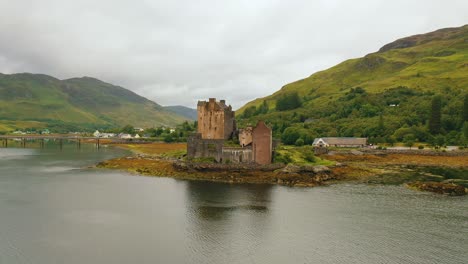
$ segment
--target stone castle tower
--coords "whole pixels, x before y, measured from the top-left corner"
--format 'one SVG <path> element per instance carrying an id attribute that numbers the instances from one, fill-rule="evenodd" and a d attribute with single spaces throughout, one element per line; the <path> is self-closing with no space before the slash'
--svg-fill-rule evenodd
<path id="1" fill-rule="evenodd" d="M 209 102 L 203 101 L 198 101 L 197 107 L 198 117 L 198 130 L 197 132 L 201 134 L 201 139 L 227 139 L 231 138 L 233 134 L 236 129 L 235 120 L 235 113 L 230 105 L 228 106 L 226 105 L 225 100 L 220 100 L 218 103 L 215 98 L 209 98 Z"/>

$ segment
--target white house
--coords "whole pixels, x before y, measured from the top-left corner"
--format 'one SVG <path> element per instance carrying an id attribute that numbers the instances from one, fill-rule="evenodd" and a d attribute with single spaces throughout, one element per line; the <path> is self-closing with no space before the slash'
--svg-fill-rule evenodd
<path id="1" fill-rule="evenodd" d="M 97 129 L 93 134 L 94 137 L 99 137 L 100 135 L 100 133 Z"/>
<path id="2" fill-rule="evenodd" d="M 121 133 L 120 135 L 119 133 L 119 138 L 125 139 L 129 139 L 133 138 L 131 134 Z"/>
<path id="3" fill-rule="evenodd" d="M 312 145 L 315 147 L 363 147 L 367 145 L 367 138 L 345 137 L 324 137 L 322 138 L 315 138 L 315 139 Z"/>
<path id="4" fill-rule="evenodd" d="M 116 134 L 114 133 L 100 133 L 100 137 L 105 138 L 111 138 L 116 136 Z"/>

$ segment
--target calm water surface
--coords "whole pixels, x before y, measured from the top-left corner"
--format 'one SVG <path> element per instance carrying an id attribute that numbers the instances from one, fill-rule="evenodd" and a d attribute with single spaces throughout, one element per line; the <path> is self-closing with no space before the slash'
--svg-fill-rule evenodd
<path id="1" fill-rule="evenodd" d="M 249 185 L 229 185 L 135 176 L 116 171 L 89 169 L 96 162 L 124 154 L 121 150 L 109 149 L 96 150 L 90 145 L 78 150 L 71 145 L 64 148 L 28 149 L 0 148 L 0 264 L 29 263 L 237 263 L 468 263 L 468 197 L 450 197 L 410 191 L 398 186 L 340 184 L 328 187 L 310 188 L 292 188 L 277 186 Z"/>

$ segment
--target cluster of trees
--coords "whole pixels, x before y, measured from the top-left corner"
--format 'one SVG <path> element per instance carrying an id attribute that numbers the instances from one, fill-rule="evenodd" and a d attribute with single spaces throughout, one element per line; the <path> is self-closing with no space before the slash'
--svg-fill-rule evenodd
<path id="1" fill-rule="evenodd" d="M 278 98 L 275 105 L 275 110 L 280 111 L 286 111 L 296 109 L 302 107 L 302 100 L 297 92 L 293 92 L 284 95 Z M 267 114 L 270 109 L 266 100 L 263 100 L 262 104 L 258 107 L 254 106 L 250 106 L 244 110 L 243 114 L 242 114 L 241 118 L 250 118 L 255 116 Z"/>
<path id="2" fill-rule="evenodd" d="M 440 95 L 430 91 L 424 92 L 409 88 L 400 86 L 378 94 L 368 93 L 365 89 L 358 87 L 351 89 L 338 99 L 332 100 L 327 104 L 316 104 L 303 98 L 301 102 L 302 107 L 285 110 L 284 105 L 270 110 L 263 114 L 252 111 L 248 116 L 243 115 L 239 121 L 240 125 L 247 123 L 254 123 L 261 118 L 271 125 L 274 137 L 282 140 L 283 143 L 300 145 L 312 143 L 314 138 L 327 136 L 350 137 L 368 137 L 371 144 L 404 142 L 408 145 L 414 145 L 420 142 L 426 142 L 434 146 L 451 145 L 468 145 L 468 95 L 461 89 L 446 88 Z M 288 93 L 280 99 L 290 98 Z"/>
<path id="3" fill-rule="evenodd" d="M 257 108 L 256 106 L 251 106 L 245 109 L 243 116 L 245 118 L 249 118 L 256 115 L 259 115 L 268 113 L 269 109 L 269 107 L 266 101 L 264 100 L 261 105 Z"/>
<path id="4" fill-rule="evenodd" d="M 127 125 L 121 128 L 107 130 L 107 132 L 116 133 L 125 133 L 133 135 L 138 134 L 142 136 L 146 135 L 154 140 L 158 140 L 166 142 L 185 142 L 189 134 L 197 130 L 197 121 L 190 123 L 186 121 L 174 128 L 165 127 L 151 128 L 146 129 L 144 132 L 139 132 L 135 131 L 134 127 L 130 125 Z"/>
<path id="5" fill-rule="evenodd" d="M 302 102 L 297 92 L 293 92 L 284 95 L 277 99 L 276 104 L 276 110 L 279 111 L 285 111 L 294 109 L 298 108 L 302 106 Z"/>

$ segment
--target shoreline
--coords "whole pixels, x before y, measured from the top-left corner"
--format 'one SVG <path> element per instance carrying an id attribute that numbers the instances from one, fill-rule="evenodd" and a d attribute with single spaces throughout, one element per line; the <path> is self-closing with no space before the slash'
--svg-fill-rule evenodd
<path id="1" fill-rule="evenodd" d="M 154 143 L 141 145 L 119 144 L 118 147 L 131 151 L 134 155 L 104 161 L 96 164 L 97 168 L 117 169 L 144 176 L 167 177 L 178 179 L 217 182 L 236 184 L 274 184 L 299 187 L 311 187 L 341 182 L 352 182 L 376 184 L 396 184 L 415 187 L 414 182 L 422 182 L 437 181 L 442 189 L 450 189 L 448 185 L 462 185 L 465 189 L 465 193 L 468 192 L 468 178 L 439 175 L 433 173 L 430 168 L 442 168 L 450 172 L 463 174 L 468 171 L 468 152 L 462 152 L 455 154 L 438 153 L 427 155 L 427 149 L 423 155 L 414 152 L 402 153 L 385 153 L 385 151 L 360 151 L 354 150 L 334 151 L 329 154 L 320 155 L 319 157 L 335 162 L 334 166 L 313 165 L 273 164 L 267 167 L 247 164 L 219 164 L 182 161 L 185 143 Z"/>
<path id="2" fill-rule="evenodd" d="M 166 177 L 178 179 L 217 182 L 236 184 L 275 184 L 299 187 L 311 187 L 325 184 L 327 181 L 340 179 L 341 175 L 335 174 L 332 169 L 324 166 L 306 166 L 295 166 L 279 165 L 269 168 L 254 166 L 242 165 L 236 166 L 231 164 L 229 168 L 207 163 L 188 163 L 175 159 L 141 155 L 131 156 L 113 159 L 101 162 L 96 165 L 97 168 L 116 169 L 126 171 L 132 174 L 136 174 L 145 176 Z"/>

